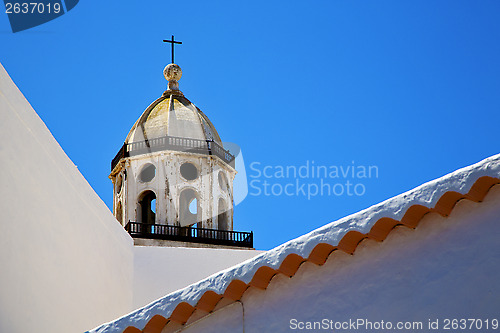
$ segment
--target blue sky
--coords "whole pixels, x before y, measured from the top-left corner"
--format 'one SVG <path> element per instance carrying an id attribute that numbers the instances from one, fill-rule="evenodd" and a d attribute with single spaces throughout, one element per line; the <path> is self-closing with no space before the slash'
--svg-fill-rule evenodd
<path id="1" fill-rule="evenodd" d="M 106 204 L 112 206 L 112 187 L 108 177 L 109 165 L 135 121 L 149 104 L 163 93 L 167 84 L 161 72 L 170 61 L 170 47 L 161 41 L 173 34 L 184 43 L 176 49 L 176 62 L 184 69 L 179 89 L 213 121 L 223 141 L 235 142 L 241 147 L 248 176 L 256 176 L 250 165 L 276 170 L 277 166 L 295 168 L 312 163 L 326 167 L 377 166 L 378 178 L 330 178 L 322 180 L 331 184 L 362 184 L 363 195 L 316 195 L 308 199 L 305 195 L 250 195 L 235 208 L 235 230 L 254 230 L 256 249 L 268 249 L 323 225 L 499 152 L 498 126 L 500 119 L 500 1 L 286 1 L 281 2 L 197 1 L 81 1 L 74 9 L 59 18 L 33 29 L 12 34 L 6 14 L 0 14 L 0 61 L 66 152 Z M 298 180 L 294 178 L 273 178 L 267 180 L 278 189 Z M 307 184 L 317 184 L 321 178 L 298 179 Z"/>

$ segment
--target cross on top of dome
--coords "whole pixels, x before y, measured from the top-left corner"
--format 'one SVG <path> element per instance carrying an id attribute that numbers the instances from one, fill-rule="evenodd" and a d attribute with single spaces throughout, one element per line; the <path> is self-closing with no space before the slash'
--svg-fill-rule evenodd
<path id="1" fill-rule="evenodd" d="M 174 63 L 174 44 L 182 44 L 182 42 L 174 40 L 174 35 L 172 35 L 171 38 L 171 40 L 163 40 L 163 42 L 171 43 L 171 63 Z"/>
<path id="2" fill-rule="evenodd" d="M 175 41 L 173 34 L 170 40 L 163 40 L 163 42 L 171 43 L 171 52 L 172 62 L 166 66 L 163 72 L 164 76 L 168 81 L 168 86 L 167 91 L 179 91 L 178 81 L 182 76 L 182 72 L 181 67 L 174 63 L 174 45 L 183 43 L 179 41 Z"/>

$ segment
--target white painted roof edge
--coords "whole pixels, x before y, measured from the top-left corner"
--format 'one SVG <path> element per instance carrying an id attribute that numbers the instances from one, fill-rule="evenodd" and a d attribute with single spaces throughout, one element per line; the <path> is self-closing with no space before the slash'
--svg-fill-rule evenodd
<path id="1" fill-rule="evenodd" d="M 179 303 L 186 302 L 194 306 L 205 292 L 210 290 L 222 294 L 232 280 L 237 279 L 249 284 L 257 269 L 265 265 L 277 269 L 286 256 L 294 253 L 306 258 L 318 243 L 327 243 L 335 247 L 345 234 L 353 229 L 366 234 L 380 218 L 387 217 L 400 220 L 409 207 L 416 204 L 432 208 L 446 191 L 455 191 L 463 194 L 467 193 L 478 178 L 485 176 L 500 177 L 500 153 L 470 166 L 463 168 L 370 207 L 366 209 L 328 224 L 232 267 L 214 274 L 205 279 L 177 291 L 171 293 L 143 307 L 112 322 L 104 324 L 88 332 L 91 333 L 114 332 L 123 332 L 127 327 L 132 326 L 142 329 L 153 316 L 158 314 L 168 318 Z"/>

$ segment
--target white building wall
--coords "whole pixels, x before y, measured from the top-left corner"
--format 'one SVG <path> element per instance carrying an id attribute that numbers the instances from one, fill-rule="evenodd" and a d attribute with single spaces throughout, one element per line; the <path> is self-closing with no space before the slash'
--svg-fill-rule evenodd
<path id="1" fill-rule="evenodd" d="M 172 292 L 187 286 L 220 271 L 240 263 L 257 255 L 263 252 L 254 250 L 195 248 L 181 248 L 177 247 L 173 248 L 166 247 L 136 246 L 134 250 L 135 261 L 134 268 L 134 296 L 133 305 L 134 309 L 144 306 L 151 302 Z"/>
<path id="2" fill-rule="evenodd" d="M 322 267 L 306 262 L 291 279 L 281 275 L 274 277 L 266 290 L 250 288 L 239 302 L 223 307 L 198 321 L 190 320 L 183 333 L 286 332 L 329 332 L 341 330 L 306 330 L 292 329 L 290 322 L 293 318 L 300 322 L 330 320 L 342 322 L 351 320 L 364 319 L 374 322 L 389 321 L 393 323 L 410 321 L 423 323 L 423 330 L 411 329 L 405 331 L 432 332 L 443 331 L 444 319 L 465 318 L 490 319 L 499 319 L 500 299 L 500 220 L 500 186 L 496 185 L 481 204 L 463 200 L 459 202 L 447 219 L 433 213 L 426 215 L 415 231 L 398 226 L 382 244 L 371 240 L 363 241 L 352 256 L 339 251 L 332 254 Z M 428 319 L 440 322 L 439 330 L 429 330 Z M 367 331 L 365 326 L 345 331 Z M 169 331 L 168 324 L 164 331 Z"/>
<path id="3" fill-rule="evenodd" d="M 0 332 L 44 332 L 61 333 L 82 332 L 130 311 L 132 302 L 133 250 L 132 240 L 63 151 L 51 134 L 10 78 L 4 68 L 0 66 L 0 280 Z"/>

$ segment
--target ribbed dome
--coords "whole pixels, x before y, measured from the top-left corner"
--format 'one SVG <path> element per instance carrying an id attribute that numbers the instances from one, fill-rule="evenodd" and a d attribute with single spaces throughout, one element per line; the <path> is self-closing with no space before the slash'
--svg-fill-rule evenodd
<path id="1" fill-rule="evenodd" d="M 134 125 L 126 138 L 125 143 L 141 142 L 157 138 L 168 136 L 197 139 L 202 140 L 213 140 L 222 146 L 221 140 L 215 128 L 206 115 L 179 92 L 175 93 L 167 91 L 164 95 L 152 103 L 143 113 Z"/>
<path id="2" fill-rule="evenodd" d="M 145 110 L 133 126 L 127 136 L 123 145 L 111 162 L 112 176 L 121 170 L 117 167 L 124 158 L 161 151 L 175 151 L 214 156 L 219 158 L 234 169 L 234 157 L 229 151 L 224 149 L 220 138 L 215 128 L 206 115 L 186 98 L 179 89 L 178 81 L 182 75 L 182 69 L 177 64 L 168 64 L 164 70 L 164 75 L 168 81 L 167 90 Z"/>

